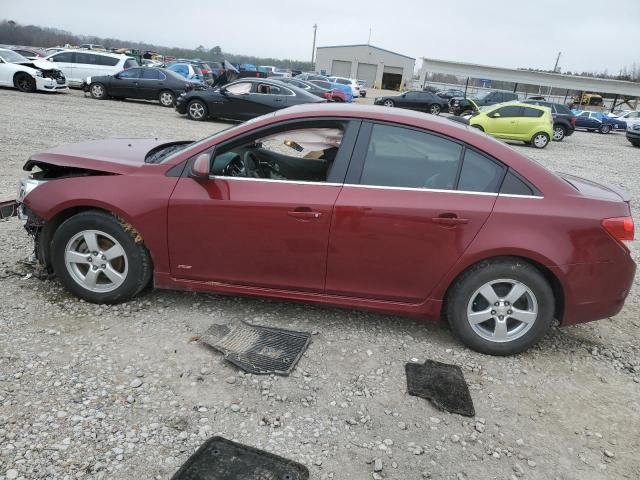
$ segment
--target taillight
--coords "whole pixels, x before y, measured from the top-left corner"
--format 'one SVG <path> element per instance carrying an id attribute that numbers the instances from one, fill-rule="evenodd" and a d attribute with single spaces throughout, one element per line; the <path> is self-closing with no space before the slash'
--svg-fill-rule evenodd
<path id="1" fill-rule="evenodd" d="M 619 241 L 630 241 L 634 240 L 634 223 L 632 217 L 628 216 L 629 217 L 617 217 L 604 219 L 600 222 L 607 232 Z"/>
<path id="2" fill-rule="evenodd" d="M 576 117 L 571 117 L 571 121 L 570 119 L 571 124 L 575 127 L 577 119 Z"/>

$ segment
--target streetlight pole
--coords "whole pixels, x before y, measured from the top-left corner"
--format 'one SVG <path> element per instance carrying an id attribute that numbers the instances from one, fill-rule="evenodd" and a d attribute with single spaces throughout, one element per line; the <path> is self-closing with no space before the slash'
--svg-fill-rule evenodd
<path id="1" fill-rule="evenodd" d="M 314 31 L 313 40 L 312 55 L 311 59 L 311 63 L 312 71 L 315 71 L 315 54 L 316 46 L 317 28 L 317 24 L 314 24 L 313 27 L 313 33 Z"/>

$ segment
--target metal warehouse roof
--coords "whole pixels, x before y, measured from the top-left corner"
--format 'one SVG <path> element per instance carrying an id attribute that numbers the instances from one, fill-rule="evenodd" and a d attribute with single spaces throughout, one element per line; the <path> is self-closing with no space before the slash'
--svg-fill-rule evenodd
<path id="1" fill-rule="evenodd" d="M 427 72 L 435 72 L 454 75 L 461 77 L 466 77 L 497 80 L 541 86 L 563 88 L 588 92 L 597 92 L 621 95 L 629 97 L 640 97 L 640 83 L 608 79 L 530 71 L 465 63 L 454 62 L 443 60 L 423 58 L 423 64 L 421 68 L 421 79 L 423 83 Z"/>
<path id="2" fill-rule="evenodd" d="M 333 48 L 340 48 L 361 47 L 367 47 L 382 51 L 413 60 L 415 61 L 415 58 L 405 55 L 392 51 L 372 45 L 368 44 L 354 44 L 350 45 L 341 45 L 325 46 L 321 46 L 317 47 L 318 49 Z"/>

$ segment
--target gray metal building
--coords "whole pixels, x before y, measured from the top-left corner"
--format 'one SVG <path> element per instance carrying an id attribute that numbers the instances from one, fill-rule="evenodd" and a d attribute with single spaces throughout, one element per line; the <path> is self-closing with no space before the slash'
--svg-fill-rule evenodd
<path id="1" fill-rule="evenodd" d="M 414 58 L 367 44 L 358 44 L 354 45 L 326 46 L 316 48 L 316 71 L 324 74 L 357 79 L 367 81 L 367 86 L 393 90 L 397 90 L 404 85 L 408 85 L 413 75 L 415 64 Z"/>

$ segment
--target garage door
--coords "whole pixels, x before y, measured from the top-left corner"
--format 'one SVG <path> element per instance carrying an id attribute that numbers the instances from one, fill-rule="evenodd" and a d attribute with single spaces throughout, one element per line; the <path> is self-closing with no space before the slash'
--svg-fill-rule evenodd
<path id="1" fill-rule="evenodd" d="M 384 66 L 384 73 L 398 74 L 402 75 L 403 73 L 403 68 L 401 67 Z"/>
<path id="2" fill-rule="evenodd" d="M 357 69 L 357 79 L 366 81 L 366 86 L 371 87 L 373 86 L 376 79 L 377 69 L 377 65 L 364 63 L 359 63 Z"/>
<path id="3" fill-rule="evenodd" d="M 346 61 L 333 60 L 332 63 L 331 76 L 345 77 L 349 78 L 351 75 L 351 68 L 352 62 Z"/>

